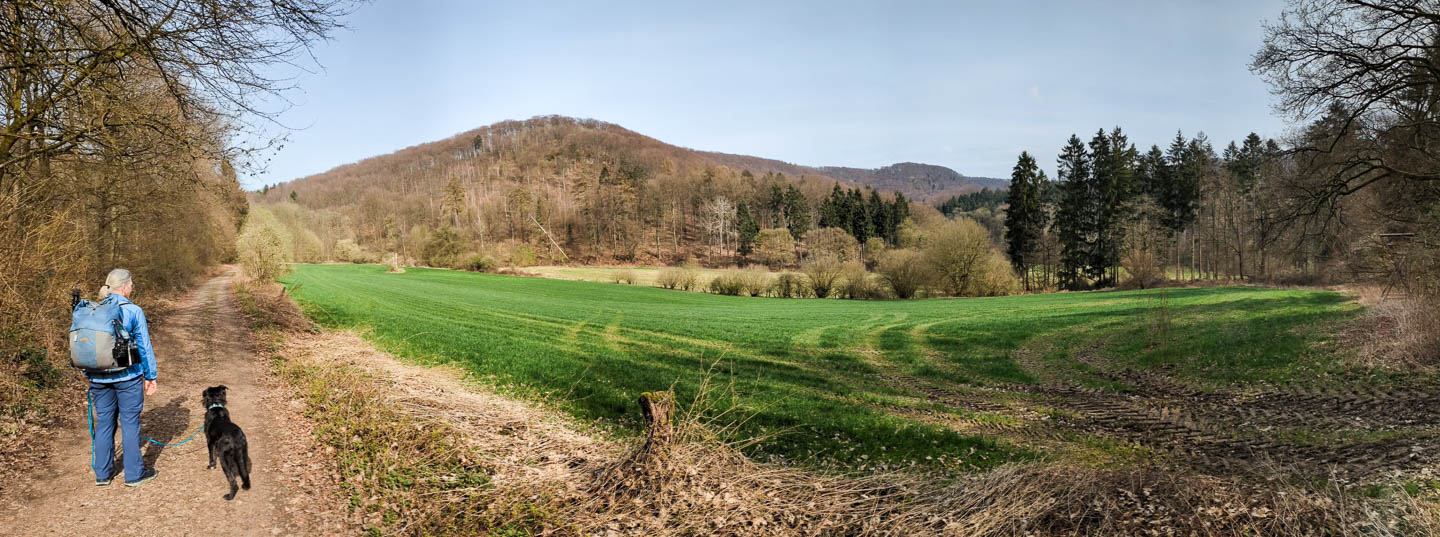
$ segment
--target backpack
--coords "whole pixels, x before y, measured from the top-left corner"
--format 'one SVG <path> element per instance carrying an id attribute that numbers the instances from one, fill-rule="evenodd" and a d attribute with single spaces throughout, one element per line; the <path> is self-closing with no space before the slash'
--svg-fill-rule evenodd
<path id="1" fill-rule="evenodd" d="M 135 363 L 136 347 L 134 340 L 121 323 L 121 303 L 112 296 L 98 302 L 78 300 L 72 309 L 72 323 L 69 334 L 71 366 L 93 373 L 105 373 L 123 370 Z"/>

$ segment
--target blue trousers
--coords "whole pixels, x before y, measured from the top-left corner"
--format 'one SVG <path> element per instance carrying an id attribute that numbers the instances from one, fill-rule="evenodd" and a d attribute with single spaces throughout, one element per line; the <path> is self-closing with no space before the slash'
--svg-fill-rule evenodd
<path id="1" fill-rule="evenodd" d="M 140 441 L 140 417 L 143 405 L 142 376 L 133 379 L 111 383 L 90 382 L 89 395 L 95 411 L 94 436 L 92 440 L 92 465 L 98 481 L 109 479 L 114 473 L 114 439 L 117 420 L 122 432 L 123 464 L 127 483 L 141 478 L 144 469 Z"/>

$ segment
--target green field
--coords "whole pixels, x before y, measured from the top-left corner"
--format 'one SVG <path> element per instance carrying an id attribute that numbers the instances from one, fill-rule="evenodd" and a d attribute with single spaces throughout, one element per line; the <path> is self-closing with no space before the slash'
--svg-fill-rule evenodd
<path id="1" fill-rule="evenodd" d="M 736 436 L 772 435 L 750 451 L 757 456 L 852 468 L 917 466 L 960 470 L 1017 460 L 1117 449 L 1109 439 L 1079 430 L 1054 435 L 1059 441 L 1028 441 L 1025 435 L 988 434 L 1039 413 L 1046 420 L 1066 417 L 1028 387 L 1063 384 L 1102 394 L 1134 390 L 1114 371 L 1151 371 L 1196 390 L 1230 390 L 1330 382 L 1343 367 L 1341 352 L 1326 344 L 1336 325 L 1362 309 L 1335 292 L 1237 287 L 1049 294 L 994 298 L 878 301 L 749 298 L 678 292 L 644 287 L 420 269 L 387 275 L 383 266 L 301 265 L 283 281 L 310 316 L 326 326 L 360 329 L 382 349 L 417 360 L 456 362 L 502 390 L 551 401 L 579 417 L 637 431 L 639 393 L 674 386 L 681 404 L 691 399 L 706 374 L 725 388 L 725 406 L 738 406 L 731 415 L 747 418 Z M 952 403 L 989 398 L 989 406 Z M 1057 442 L 1084 446 L 1073 450 L 1055 447 Z M 997 427 L 962 427 L 954 424 L 989 424 Z"/>

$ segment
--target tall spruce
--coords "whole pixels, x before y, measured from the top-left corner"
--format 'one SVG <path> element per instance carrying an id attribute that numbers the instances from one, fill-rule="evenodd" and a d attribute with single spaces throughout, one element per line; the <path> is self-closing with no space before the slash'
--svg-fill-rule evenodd
<path id="1" fill-rule="evenodd" d="M 802 237 L 810 228 L 811 223 L 810 208 L 808 198 L 797 188 L 792 184 L 787 186 L 784 197 L 785 213 L 788 227 L 793 237 Z"/>
<path id="2" fill-rule="evenodd" d="M 760 226 L 754 219 L 751 214 L 745 201 L 739 201 L 737 208 L 737 219 L 736 217 L 738 236 L 738 253 L 743 256 L 747 256 L 752 253 L 755 240 L 760 230 Z"/>
<path id="3" fill-rule="evenodd" d="M 1060 286 L 1069 289 L 1077 289 L 1085 286 L 1084 273 L 1092 256 L 1096 193 L 1092 183 L 1091 156 L 1078 136 L 1072 135 L 1057 159 L 1057 177 L 1060 197 L 1054 224 L 1061 243 L 1061 264 L 1058 274 Z"/>
<path id="4" fill-rule="evenodd" d="M 1013 171 L 1007 200 L 1008 208 L 1005 221 L 1007 250 L 1013 267 L 1021 276 L 1027 291 L 1031 290 L 1030 277 L 1030 268 L 1033 264 L 1032 255 L 1040 241 L 1046 221 L 1046 215 L 1043 204 L 1044 173 L 1040 171 L 1034 158 L 1026 152 L 1022 152 Z"/>

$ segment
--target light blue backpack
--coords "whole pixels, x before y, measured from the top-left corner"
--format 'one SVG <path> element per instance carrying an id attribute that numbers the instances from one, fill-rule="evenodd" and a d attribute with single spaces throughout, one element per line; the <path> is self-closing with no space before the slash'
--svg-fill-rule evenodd
<path id="1" fill-rule="evenodd" d="M 93 373 L 112 372 L 125 369 L 133 363 L 135 341 L 123 327 L 121 319 L 121 304 L 112 296 L 98 302 L 79 300 L 72 309 L 72 323 L 69 333 L 69 341 L 72 366 Z"/>

